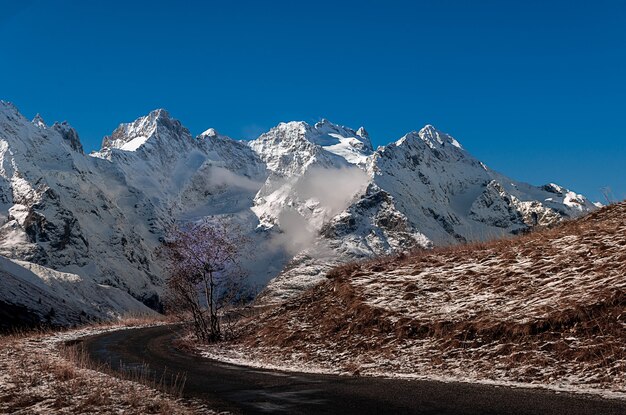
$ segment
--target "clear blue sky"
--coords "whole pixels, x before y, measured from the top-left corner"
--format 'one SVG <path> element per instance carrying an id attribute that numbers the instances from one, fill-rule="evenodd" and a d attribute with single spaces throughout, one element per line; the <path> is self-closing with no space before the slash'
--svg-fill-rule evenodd
<path id="1" fill-rule="evenodd" d="M 617 198 L 626 198 L 626 1 L 338 1 L 58 1 L 0 0 L 0 99 L 12 101 L 29 117 L 40 111 L 46 121 L 67 120 L 76 127 L 86 148 L 92 150 L 121 122 L 130 121 L 157 107 L 165 107 L 195 134 L 212 127 L 235 138 L 250 138 L 282 121 L 301 120 L 313 122 L 323 117 L 356 128 L 364 124 L 376 144 L 384 144 L 428 123 L 455 136 L 472 153 L 493 168 L 518 179 L 537 184 L 553 181 L 600 199 L 599 188 L 610 185 Z"/>

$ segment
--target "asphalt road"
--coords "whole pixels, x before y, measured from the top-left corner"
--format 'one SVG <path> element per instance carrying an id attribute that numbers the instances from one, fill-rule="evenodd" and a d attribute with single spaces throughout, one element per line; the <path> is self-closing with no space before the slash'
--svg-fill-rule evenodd
<path id="1" fill-rule="evenodd" d="M 170 373 L 186 373 L 187 379 L 183 393 L 187 397 L 198 398 L 209 403 L 212 408 L 244 414 L 280 413 L 289 414 L 544 414 L 591 414 L 595 415 L 626 414 L 626 401 L 611 400 L 532 389 L 518 389 L 461 383 L 321 375 L 261 370 L 216 362 L 179 351 L 171 345 L 176 334 L 172 326 L 155 327 L 117 331 L 86 338 L 81 340 L 92 359 L 109 364 L 114 368 L 138 366 L 147 363 L 153 376 L 160 377 L 165 369 Z"/>

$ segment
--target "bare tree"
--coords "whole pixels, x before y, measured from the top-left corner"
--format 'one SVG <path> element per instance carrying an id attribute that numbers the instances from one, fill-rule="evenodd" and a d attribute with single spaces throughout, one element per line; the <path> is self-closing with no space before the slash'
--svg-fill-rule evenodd
<path id="1" fill-rule="evenodd" d="M 199 340 L 212 342 L 222 339 L 219 311 L 232 300 L 242 283 L 244 276 L 239 260 L 243 248 L 248 242 L 238 227 L 222 222 L 203 221 L 173 227 L 167 235 L 159 251 L 160 256 L 165 259 L 168 265 L 166 304 L 168 311 L 185 319 L 191 316 L 194 332 Z"/>

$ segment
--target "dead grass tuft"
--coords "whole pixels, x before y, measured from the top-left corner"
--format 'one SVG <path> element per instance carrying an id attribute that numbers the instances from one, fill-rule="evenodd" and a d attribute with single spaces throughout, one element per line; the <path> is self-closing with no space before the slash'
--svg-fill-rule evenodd
<path id="1" fill-rule="evenodd" d="M 68 346 L 53 340 L 55 333 L 32 332 L 28 333 L 21 332 L 0 337 L 0 413 L 107 413 L 185 414 L 198 413 L 214 413 L 191 402 L 181 400 L 185 377 L 180 375 L 165 373 L 158 380 L 146 375 L 147 371 L 139 372 L 129 371 L 123 379 L 113 376 L 111 369 L 91 362 L 87 355 L 79 344 Z M 147 321 L 133 317 L 134 323 Z"/>

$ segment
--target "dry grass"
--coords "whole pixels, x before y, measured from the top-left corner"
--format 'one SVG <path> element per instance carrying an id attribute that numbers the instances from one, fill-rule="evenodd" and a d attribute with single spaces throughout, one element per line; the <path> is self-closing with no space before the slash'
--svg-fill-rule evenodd
<path id="1" fill-rule="evenodd" d="M 181 392 L 184 385 L 184 376 L 164 374 L 158 382 L 148 377 L 145 370 L 127 371 L 122 380 L 109 369 L 91 362 L 80 346 L 66 346 L 63 341 L 59 341 L 58 333 L 44 332 L 24 332 L 0 337 L 0 413 L 26 413 L 30 414 L 67 413 L 91 413 L 98 414 L 121 413 L 172 414 L 214 413 L 199 405 L 181 399 Z M 103 324 L 104 329 L 118 327 L 122 325 L 136 325 L 155 324 L 154 319 L 134 316 L 122 322 Z M 79 330 L 75 335 L 95 333 L 103 327 Z"/>
<path id="2" fill-rule="evenodd" d="M 347 372 L 417 374 L 573 385 L 626 392 L 626 202 L 598 210 L 580 219 L 512 238 L 412 252 L 408 254 L 343 265 L 328 273 L 329 279 L 301 296 L 266 313 L 255 322 L 249 323 L 238 346 L 254 357 L 273 356 L 279 361 L 287 356 L 297 356 L 297 360 L 331 368 L 345 367 Z"/>

